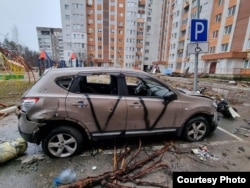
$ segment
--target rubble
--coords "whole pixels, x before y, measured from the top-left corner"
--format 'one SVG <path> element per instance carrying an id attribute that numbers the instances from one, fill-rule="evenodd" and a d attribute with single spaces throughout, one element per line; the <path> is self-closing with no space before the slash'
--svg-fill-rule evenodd
<path id="1" fill-rule="evenodd" d="M 200 146 L 202 147 L 192 149 L 193 154 L 195 154 L 200 160 L 204 161 L 208 159 L 214 160 L 218 160 L 220 159 L 213 154 L 209 153 L 207 147 L 205 146 Z"/>

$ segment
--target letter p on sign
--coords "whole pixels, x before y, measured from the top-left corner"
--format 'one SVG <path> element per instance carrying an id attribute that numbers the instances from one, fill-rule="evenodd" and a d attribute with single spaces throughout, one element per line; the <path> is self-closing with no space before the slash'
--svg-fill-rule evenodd
<path id="1" fill-rule="evenodd" d="M 207 28 L 208 22 L 207 20 L 197 19 L 192 19 L 191 22 L 191 40 L 189 41 L 194 42 L 207 42 Z"/>

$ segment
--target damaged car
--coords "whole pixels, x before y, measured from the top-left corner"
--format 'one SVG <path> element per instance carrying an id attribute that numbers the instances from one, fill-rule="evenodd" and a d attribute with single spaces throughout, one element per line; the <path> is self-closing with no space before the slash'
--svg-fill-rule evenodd
<path id="1" fill-rule="evenodd" d="M 51 157 L 61 158 L 68 157 L 81 153 L 91 140 L 99 140 L 105 138 L 127 137 L 129 136 L 138 137 L 146 135 L 150 135 L 165 134 L 169 132 L 175 132 L 177 136 L 185 139 L 190 142 L 196 142 L 202 140 L 216 129 L 218 123 L 216 109 L 213 104 L 213 100 L 202 95 L 198 96 L 194 96 L 172 87 L 155 76 L 146 72 L 128 69 L 118 68 L 103 68 L 86 67 L 82 68 L 71 68 L 49 69 L 44 74 L 30 89 L 23 94 L 20 105 L 20 112 L 18 118 L 18 126 L 20 134 L 27 142 L 41 144 L 44 153 Z"/>

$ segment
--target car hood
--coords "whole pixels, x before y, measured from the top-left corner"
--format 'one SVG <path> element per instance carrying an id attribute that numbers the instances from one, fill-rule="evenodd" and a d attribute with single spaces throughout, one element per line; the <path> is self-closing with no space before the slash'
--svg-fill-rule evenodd
<path id="1" fill-rule="evenodd" d="M 211 97 L 203 95 L 197 92 L 188 90 L 181 88 L 177 88 L 178 91 L 185 94 L 192 96 L 202 97 L 204 98 L 213 99 Z"/>

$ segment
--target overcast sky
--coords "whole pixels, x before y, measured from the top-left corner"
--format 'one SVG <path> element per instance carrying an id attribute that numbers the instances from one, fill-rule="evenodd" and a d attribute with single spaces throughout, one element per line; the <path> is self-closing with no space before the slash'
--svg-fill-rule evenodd
<path id="1" fill-rule="evenodd" d="M 15 35 L 13 35 L 13 30 L 16 26 L 18 33 L 18 43 L 22 45 L 26 46 L 31 50 L 39 51 L 37 38 L 36 27 L 50 27 L 61 28 L 60 4 L 60 0 L 0 0 L 0 42 L 4 42 L 3 41 L 6 36 L 10 40 L 15 40 Z"/>

